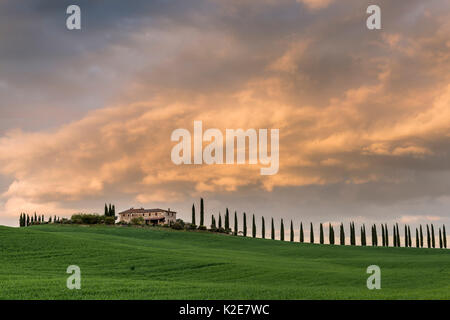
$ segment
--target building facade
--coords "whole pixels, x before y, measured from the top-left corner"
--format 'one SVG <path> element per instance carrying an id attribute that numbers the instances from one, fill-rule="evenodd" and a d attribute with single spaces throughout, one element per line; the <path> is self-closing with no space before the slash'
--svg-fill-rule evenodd
<path id="1" fill-rule="evenodd" d="M 170 210 L 170 207 L 168 210 L 158 209 L 145 209 L 143 208 L 137 209 L 132 208 L 125 211 L 119 213 L 120 222 L 125 222 L 130 223 L 133 218 L 137 218 L 142 217 L 146 225 L 162 225 L 167 224 L 169 225 L 176 222 L 176 212 Z"/>

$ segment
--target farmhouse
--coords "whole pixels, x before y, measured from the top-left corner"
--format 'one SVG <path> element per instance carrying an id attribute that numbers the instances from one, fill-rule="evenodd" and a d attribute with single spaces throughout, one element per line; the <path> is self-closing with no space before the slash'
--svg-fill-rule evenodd
<path id="1" fill-rule="evenodd" d="M 145 208 L 136 209 L 132 208 L 125 211 L 119 213 L 120 221 L 129 223 L 133 218 L 137 218 L 142 217 L 144 220 L 145 224 L 152 225 L 161 225 L 175 223 L 176 221 L 176 212 L 168 210 L 158 209 L 143 209 Z"/>

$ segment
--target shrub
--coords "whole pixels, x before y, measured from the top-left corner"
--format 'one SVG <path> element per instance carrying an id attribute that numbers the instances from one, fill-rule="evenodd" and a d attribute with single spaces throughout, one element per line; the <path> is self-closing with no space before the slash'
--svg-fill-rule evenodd
<path id="1" fill-rule="evenodd" d="M 225 229 L 226 228 L 221 227 L 217 229 L 216 232 L 223 233 L 227 233 Z"/>
<path id="2" fill-rule="evenodd" d="M 198 230 L 204 230 L 202 231 L 207 230 L 206 226 L 201 225 L 201 226 L 198 227 Z"/>
<path id="3" fill-rule="evenodd" d="M 97 214 L 73 214 L 70 221 L 64 218 L 61 221 L 61 223 L 65 223 L 84 224 L 99 224 L 104 223 L 104 221 L 105 217 Z"/>
<path id="4" fill-rule="evenodd" d="M 185 227 L 185 223 L 182 219 L 178 219 L 177 218 L 176 223 L 178 223 L 184 228 Z"/>
<path id="5" fill-rule="evenodd" d="M 132 218 L 131 220 L 131 224 L 134 225 L 142 225 L 144 224 L 144 220 L 143 217 L 135 217 L 137 218 Z"/>
<path id="6" fill-rule="evenodd" d="M 113 225 L 115 224 L 115 220 L 114 217 L 110 216 L 107 216 L 106 218 L 105 216 L 104 223 L 108 225 Z"/>

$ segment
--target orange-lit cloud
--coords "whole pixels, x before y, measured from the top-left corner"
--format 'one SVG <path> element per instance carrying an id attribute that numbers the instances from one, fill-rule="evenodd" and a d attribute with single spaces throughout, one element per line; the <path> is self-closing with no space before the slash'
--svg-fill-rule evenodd
<path id="1" fill-rule="evenodd" d="M 73 77 L 62 77 L 53 64 L 37 82 L 30 83 L 18 74 L 3 82 L 12 86 L 13 81 L 49 94 L 48 100 L 39 100 L 39 110 L 51 117 L 44 101 L 65 103 L 64 94 L 70 94 L 71 106 L 76 105 L 77 95 L 72 93 L 75 82 L 82 104 L 90 104 L 89 96 L 105 97 L 105 105 L 50 128 L 27 130 L 26 126 L 11 127 L 0 138 L 0 174 L 9 181 L 0 198 L 2 215 L 16 216 L 18 212 L 40 210 L 71 214 L 79 203 L 102 200 L 110 195 L 127 195 L 130 202 L 144 205 L 155 202 L 169 204 L 205 194 L 249 196 L 253 193 L 274 194 L 281 189 L 297 202 L 297 187 L 367 186 L 361 207 L 383 202 L 389 196 L 400 202 L 408 198 L 419 198 L 415 190 L 406 189 L 414 185 L 420 188 L 419 178 L 431 184 L 449 170 L 450 122 L 450 27 L 448 10 L 441 10 L 437 1 L 430 10 L 412 17 L 406 5 L 392 4 L 393 12 L 405 11 L 400 17 L 409 24 L 405 27 L 396 25 L 396 18 L 386 13 L 385 30 L 374 34 L 364 29 L 364 11 L 360 17 L 351 9 L 335 15 L 324 9 L 331 5 L 354 9 L 359 6 L 356 1 L 343 4 L 329 0 L 265 1 L 256 6 L 250 1 L 217 2 L 210 12 L 171 13 L 177 18 L 158 17 L 153 24 L 137 24 L 133 33 L 120 33 L 103 47 L 95 48 L 95 37 L 90 34 L 86 46 L 94 48 L 73 58 Z M 170 139 L 172 131 L 178 128 L 192 129 L 194 120 L 201 120 L 205 129 L 270 128 L 280 129 L 280 171 L 275 176 L 260 176 L 259 166 L 215 165 L 174 165 L 169 157 L 174 144 Z M 441 196 L 444 192 L 429 187 L 429 198 Z M 402 213 L 406 220 L 409 216 L 431 217 L 435 214 L 410 215 Z M 302 2 L 309 10 L 289 10 L 300 6 Z M 34 93 L 27 103 L 32 104 L 38 94 Z M 62 93 L 53 92 L 52 86 L 60 87 Z M 291 15 L 300 14 L 303 19 L 293 19 Z M 389 194 L 380 194 L 379 188 L 386 189 Z M 76 74 L 76 68 L 88 71 Z M 428 26 L 425 31 L 416 26 Z"/>

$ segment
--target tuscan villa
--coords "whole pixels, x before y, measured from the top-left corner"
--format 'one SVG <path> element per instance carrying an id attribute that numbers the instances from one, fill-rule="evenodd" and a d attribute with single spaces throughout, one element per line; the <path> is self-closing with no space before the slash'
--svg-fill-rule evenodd
<path id="1" fill-rule="evenodd" d="M 145 224 L 152 225 L 161 225 L 175 223 L 176 221 L 176 212 L 168 210 L 158 209 L 143 209 L 145 208 L 136 209 L 132 208 L 125 211 L 119 213 L 120 221 L 129 223 L 133 218 L 137 218 L 142 217 L 144 220 Z"/>

